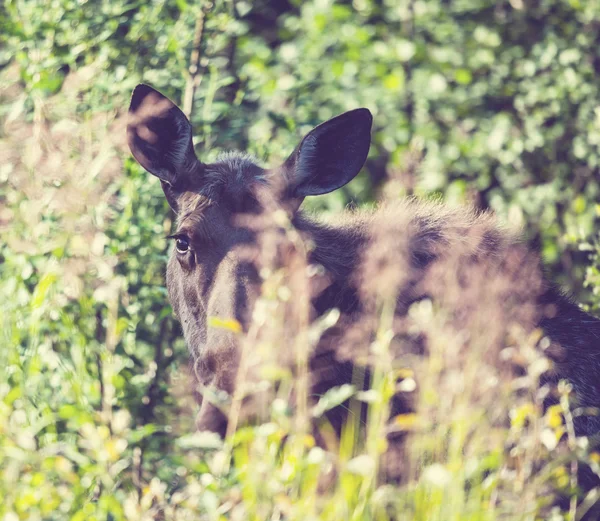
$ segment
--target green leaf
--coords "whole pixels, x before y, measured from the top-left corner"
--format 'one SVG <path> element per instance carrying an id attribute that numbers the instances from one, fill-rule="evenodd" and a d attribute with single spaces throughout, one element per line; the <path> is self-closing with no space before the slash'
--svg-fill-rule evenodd
<path id="1" fill-rule="evenodd" d="M 316 418 L 321 417 L 325 412 L 334 408 L 340 405 L 354 395 L 355 391 L 355 387 L 349 384 L 345 384 L 330 389 L 320 398 L 318 402 L 313 408 L 311 412 L 312 416 Z"/>
<path id="2" fill-rule="evenodd" d="M 36 287 L 33 293 L 33 296 L 31 302 L 31 306 L 34 310 L 38 308 L 43 304 L 50 289 L 57 279 L 57 274 L 50 272 L 43 275 Z"/>

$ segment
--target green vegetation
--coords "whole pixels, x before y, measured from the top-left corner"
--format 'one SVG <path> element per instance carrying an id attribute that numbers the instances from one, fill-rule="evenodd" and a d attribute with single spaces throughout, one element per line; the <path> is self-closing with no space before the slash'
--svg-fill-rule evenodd
<path id="1" fill-rule="evenodd" d="M 164 273 L 171 218 L 158 181 L 141 170 L 126 151 L 123 116 L 133 87 L 142 80 L 184 104 L 186 88 L 195 85 L 192 116 L 198 155 L 207 162 L 228 149 L 247 150 L 272 165 L 286 157 L 306 130 L 339 112 L 364 105 L 375 117 L 372 152 L 363 173 L 345 189 L 305 203 L 319 211 L 337 212 L 350 202 L 364 205 L 380 197 L 443 196 L 449 203 L 472 203 L 495 210 L 505 221 L 522 227 L 543 253 L 550 273 L 592 311 L 600 309 L 600 40 L 600 6 L 597 1 L 398 0 L 217 1 L 212 5 L 176 0 L 134 2 L 127 0 L 4 0 L 0 12 L 0 520 L 57 519 L 357 520 L 412 519 L 417 520 L 578 519 L 586 506 L 555 509 L 547 493 L 554 488 L 573 495 L 573 458 L 585 458 L 597 471 L 600 460 L 571 436 L 558 443 L 569 424 L 568 389 L 564 386 L 561 404 L 543 413 L 535 382 L 544 367 L 529 338 L 517 340 L 526 358 L 519 390 L 505 388 L 503 398 L 474 399 L 477 385 L 440 400 L 439 389 L 451 376 L 432 363 L 427 381 L 419 382 L 423 416 L 398 418 L 399 427 L 410 432 L 406 478 L 402 485 L 381 485 L 375 479 L 383 434 L 376 416 L 387 407 L 391 375 L 381 366 L 373 394 L 359 396 L 351 389 L 337 389 L 323 399 L 314 415 L 350 396 L 372 403 L 366 443 L 356 444 L 352 425 L 334 452 L 323 451 L 297 424 L 284 399 L 273 400 L 267 424 L 239 429 L 227 442 L 194 432 L 195 407 L 184 342 L 166 300 Z M 274 273 L 266 282 L 261 304 L 272 310 L 282 303 L 281 274 Z M 420 308 L 415 315 L 424 329 L 431 327 L 436 310 Z M 195 42 L 201 31 L 197 72 L 189 76 Z M 472 371 L 460 378 L 476 382 L 478 353 L 473 353 Z M 377 346 L 384 351 L 387 337 L 384 319 Z M 438 332 L 440 350 L 449 341 L 442 326 Z"/>

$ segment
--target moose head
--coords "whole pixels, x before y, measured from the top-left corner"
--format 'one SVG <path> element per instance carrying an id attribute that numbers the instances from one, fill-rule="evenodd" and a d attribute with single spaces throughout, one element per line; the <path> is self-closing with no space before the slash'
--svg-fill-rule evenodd
<path id="1" fill-rule="evenodd" d="M 369 152 L 372 117 L 367 109 L 361 108 L 347 112 L 319 125 L 307 134 L 283 164 L 275 168 L 265 169 L 243 154 L 227 154 L 215 163 L 205 164 L 195 156 L 191 124 L 181 110 L 170 100 L 149 86 L 141 84 L 135 89 L 131 100 L 127 130 L 128 142 L 132 154 L 142 167 L 160 179 L 166 199 L 177 216 L 175 233 L 171 237 L 176 241 L 167 266 L 167 284 L 169 297 L 193 358 L 195 373 L 202 386 L 215 388 L 231 394 L 234 390 L 238 353 L 235 335 L 225 329 L 210 327 L 208 318 L 235 319 L 245 328 L 259 289 L 259 278 L 252 262 L 237 253 L 240 246 L 251 244 L 256 238 L 250 229 L 240 225 L 240 215 L 261 213 L 265 195 L 294 217 L 305 196 L 325 194 L 343 186 L 355 177 L 363 166 Z M 207 399 L 202 404 L 197 423 L 199 428 L 224 433 L 226 420 Z"/>

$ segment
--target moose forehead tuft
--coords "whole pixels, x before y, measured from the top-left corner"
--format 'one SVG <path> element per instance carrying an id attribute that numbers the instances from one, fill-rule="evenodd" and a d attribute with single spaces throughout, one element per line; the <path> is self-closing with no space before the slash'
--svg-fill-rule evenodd
<path id="1" fill-rule="evenodd" d="M 178 220 L 182 221 L 194 214 L 202 213 L 209 206 L 216 203 L 228 207 L 233 211 L 245 208 L 247 199 L 252 198 L 252 187 L 257 183 L 265 183 L 265 171 L 255 163 L 255 159 L 247 154 L 235 152 L 228 152 L 220 155 L 215 163 L 206 164 L 189 186 L 189 191 L 185 191 L 179 198 L 180 211 Z"/>
<path id="2" fill-rule="evenodd" d="M 232 206 L 237 207 L 243 198 L 250 194 L 251 187 L 257 182 L 264 182 L 264 170 L 256 164 L 254 159 L 251 155 L 235 152 L 228 152 L 220 155 L 215 163 L 205 165 L 205 169 L 202 175 L 202 185 L 198 192 L 216 201 Z"/>
<path id="3" fill-rule="evenodd" d="M 225 176 L 225 180 L 226 184 L 231 185 L 236 184 L 249 185 L 257 181 L 263 181 L 264 170 L 256 164 L 256 160 L 251 154 L 236 152 L 226 152 L 219 155 L 216 163 L 208 166 L 208 170 L 212 170 Z"/>

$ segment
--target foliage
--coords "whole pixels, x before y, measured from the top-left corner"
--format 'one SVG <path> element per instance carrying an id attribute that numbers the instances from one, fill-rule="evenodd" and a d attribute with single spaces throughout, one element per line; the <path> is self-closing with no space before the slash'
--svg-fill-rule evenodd
<path id="1" fill-rule="evenodd" d="M 384 192 L 389 197 L 442 195 L 451 203 L 470 202 L 496 210 L 507 222 L 523 226 L 545 256 L 552 274 L 594 309 L 600 308 L 599 177 L 600 96 L 596 80 L 600 59 L 597 31 L 600 15 L 596 2 L 458 0 L 251 2 L 231 0 L 208 6 L 186 0 L 54 2 L 7 0 L 0 8 L 0 201 L 0 488 L 0 515 L 5 519 L 154 519 L 159 513 L 173 519 L 321 519 L 386 519 L 398 512 L 409 519 L 533 519 L 543 506 L 539 494 L 551 483 L 562 490 L 571 487 L 568 458 L 586 453 L 573 439 L 566 454 L 556 441 L 563 433 L 561 415 L 570 415 L 567 402 L 543 413 L 530 381 L 528 399 L 509 403 L 511 428 L 499 427 L 482 413 L 469 415 L 470 402 L 440 425 L 424 427 L 411 417 L 398 420 L 406 430 L 422 428 L 413 448 L 420 466 L 401 487 L 376 485 L 374 478 L 381 434 L 373 425 L 371 442 L 356 447 L 351 426 L 335 454 L 321 450 L 310 436 L 296 432 L 284 400 L 273 401 L 266 425 L 241 429 L 224 444 L 210 436 L 192 435 L 195 409 L 186 367 L 186 349 L 167 304 L 163 277 L 171 219 L 158 184 L 132 162 L 125 150 L 122 115 L 132 88 L 142 80 L 181 101 L 190 74 L 188 70 L 198 15 L 207 9 L 192 118 L 199 156 L 208 161 L 225 149 L 246 149 L 273 165 L 284 159 L 307 129 L 344 110 L 367 105 L 375 115 L 373 147 L 363 174 L 344 190 L 307 202 L 313 209 L 335 212 L 349 203 L 368 203 Z M 374 410 L 386 410 L 386 370 L 374 394 L 355 397 L 372 401 Z M 346 387 L 322 399 L 323 410 L 355 391 Z M 335 486 L 323 493 L 323 473 L 336 464 Z M 538 363 L 532 355 L 526 372 L 535 380 Z M 439 440 L 448 437 L 455 442 L 447 452 Z M 439 382 L 434 371 L 428 384 L 433 392 Z M 277 291 L 263 297 L 277 306 Z"/>

